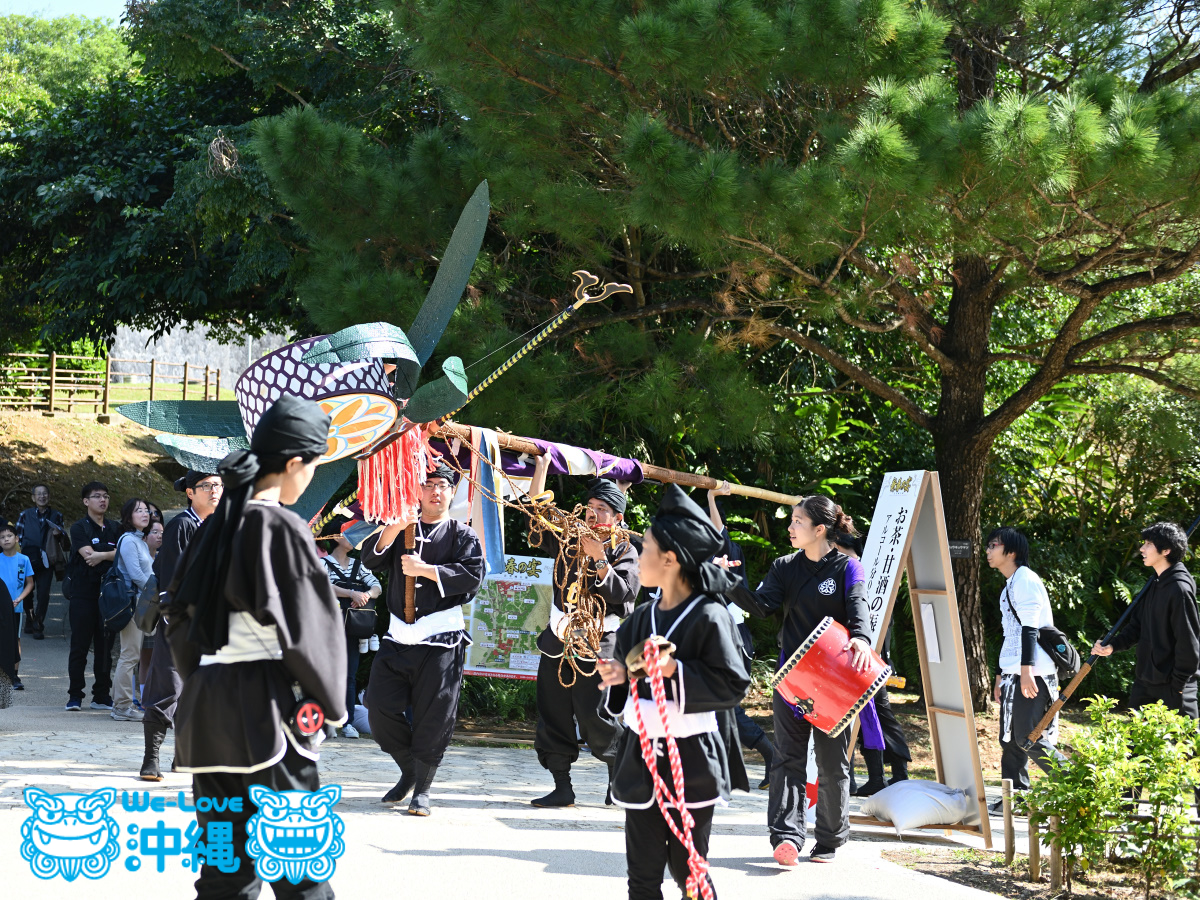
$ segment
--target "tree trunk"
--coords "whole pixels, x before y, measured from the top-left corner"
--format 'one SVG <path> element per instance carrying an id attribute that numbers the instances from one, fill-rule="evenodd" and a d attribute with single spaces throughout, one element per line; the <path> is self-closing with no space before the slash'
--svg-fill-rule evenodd
<path id="1" fill-rule="evenodd" d="M 980 589 L 980 531 L 983 484 L 994 435 L 984 433 L 990 325 L 994 305 L 990 285 L 991 272 L 984 259 L 965 255 L 953 261 L 954 282 L 944 339 L 939 346 L 953 362 L 955 369 L 942 374 L 939 408 L 931 429 L 942 490 L 949 539 L 970 541 L 975 552 L 971 558 L 952 561 L 972 697 L 976 711 L 986 711 L 991 693 L 991 675 L 987 655 Z"/>

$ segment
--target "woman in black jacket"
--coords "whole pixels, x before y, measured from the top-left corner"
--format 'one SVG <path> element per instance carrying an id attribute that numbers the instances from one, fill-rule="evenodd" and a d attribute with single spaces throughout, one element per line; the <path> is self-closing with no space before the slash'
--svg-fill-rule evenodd
<path id="1" fill-rule="evenodd" d="M 752 592 L 739 584 L 727 598 L 753 615 L 764 618 L 780 611 L 783 619 L 780 632 L 780 665 L 784 664 L 826 615 L 845 626 L 850 633 L 849 649 L 854 667 L 864 670 L 870 659 L 868 608 L 865 596 L 865 580 L 860 563 L 837 550 L 829 537 L 838 532 L 854 534 L 852 519 L 827 497 L 810 496 L 793 508 L 788 537 L 798 552 L 776 559 L 758 588 Z M 770 779 L 768 819 L 775 860 L 785 866 L 795 865 L 805 838 L 808 746 L 811 734 L 818 771 L 818 791 L 815 836 L 817 842 L 810 857 L 813 862 L 830 862 L 849 836 L 849 728 L 834 738 L 816 730 L 777 692 L 773 693 L 773 708 L 776 754 Z"/>

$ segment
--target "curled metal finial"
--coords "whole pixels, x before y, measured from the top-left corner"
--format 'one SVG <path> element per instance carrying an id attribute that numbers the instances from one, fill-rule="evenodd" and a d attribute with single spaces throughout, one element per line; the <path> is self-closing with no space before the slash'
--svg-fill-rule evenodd
<path id="1" fill-rule="evenodd" d="M 587 295 L 587 290 L 600 283 L 600 279 L 585 270 L 578 270 L 572 273 L 580 282 L 572 292 L 577 302 L 576 305 L 601 301 L 617 293 L 634 293 L 630 285 L 622 283 L 605 283 L 598 295 Z"/>
<path id="2" fill-rule="evenodd" d="M 218 130 L 216 137 L 210 143 L 208 149 L 209 160 L 207 173 L 210 178 L 236 177 L 240 176 L 241 170 L 238 151 L 234 144 L 225 137 L 222 130 Z"/>

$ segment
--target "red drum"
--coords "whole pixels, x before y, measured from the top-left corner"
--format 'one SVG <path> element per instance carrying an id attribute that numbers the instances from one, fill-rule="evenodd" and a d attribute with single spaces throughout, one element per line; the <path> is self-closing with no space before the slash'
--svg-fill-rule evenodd
<path id="1" fill-rule="evenodd" d="M 892 670 L 873 649 L 867 669 L 856 672 L 851 663 L 851 652 L 844 649 L 850 640 L 848 630 L 830 617 L 825 617 L 785 664 L 773 677 L 770 683 L 788 703 L 797 707 L 812 725 L 831 736 L 837 736 L 851 723 L 862 708 L 885 684 Z"/>

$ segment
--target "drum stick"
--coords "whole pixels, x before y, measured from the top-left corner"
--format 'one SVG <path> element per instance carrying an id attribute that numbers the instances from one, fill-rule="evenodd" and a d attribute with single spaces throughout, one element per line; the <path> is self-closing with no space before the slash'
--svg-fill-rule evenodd
<path id="1" fill-rule="evenodd" d="M 1078 672 L 1050 707 L 1035 728 L 1021 744 L 1027 752 L 1039 738 L 1101 657 L 1093 653 L 1083 664 Z M 1157 578 L 1152 576 L 1146 583 L 1116 622 L 1100 642 L 1103 645 L 1108 645 L 1122 629 L 1133 611 Z M 1199 516 L 1186 531 L 1189 538 L 1200 524 Z"/>

